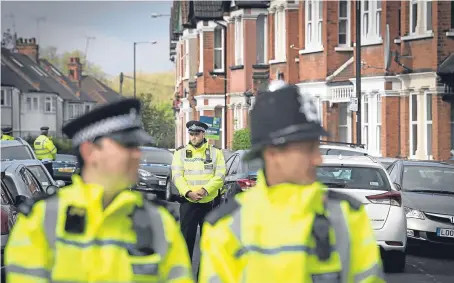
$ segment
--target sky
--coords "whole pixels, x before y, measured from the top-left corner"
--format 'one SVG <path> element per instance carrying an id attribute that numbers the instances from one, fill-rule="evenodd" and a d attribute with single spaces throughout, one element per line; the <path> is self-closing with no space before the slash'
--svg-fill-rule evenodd
<path id="1" fill-rule="evenodd" d="M 117 76 L 120 72 L 133 73 L 133 42 L 157 41 L 155 45 L 147 44 L 138 44 L 136 51 L 137 70 L 149 73 L 162 72 L 173 70 L 173 66 L 169 59 L 169 15 L 172 2 L 167 1 L 13 1 L 1 1 L 1 27 L 2 33 L 9 28 L 12 32 L 14 24 L 18 37 L 27 38 L 36 37 L 41 47 L 55 46 L 60 54 L 66 51 L 80 50 L 85 52 L 87 37 L 96 37 L 89 41 L 87 60 L 101 66 L 104 72 L 112 76 Z M 161 18 L 150 18 L 153 13 L 163 14 Z M 45 18 L 39 22 L 38 30 L 38 18 Z"/>

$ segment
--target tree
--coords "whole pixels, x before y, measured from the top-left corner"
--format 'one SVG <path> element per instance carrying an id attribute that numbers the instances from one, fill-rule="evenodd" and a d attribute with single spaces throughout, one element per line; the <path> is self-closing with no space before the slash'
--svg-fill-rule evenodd
<path id="1" fill-rule="evenodd" d="M 71 57 L 78 57 L 81 59 L 81 63 L 83 67 L 82 71 L 84 75 L 88 75 L 94 77 L 99 80 L 105 83 L 108 83 L 107 75 L 103 71 L 101 67 L 87 60 L 86 64 L 84 61 L 85 57 L 85 53 L 79 50 L 75 50 L 70 52 L 65 52 L 59 55 L 57 48 L 52 46 L 48 47 L 40 48 L 40 57 L 48 60 L 52 64 L 60 70 L 63 74 L 67 75 L 69 72 L 68 67 L 68 63 Z"/>
<path id="2" fill-rule="evenodd" d="M 234 151 L 238 150 L 242 150 L 249 149 L 251 146 L 251 139 L 250 130 L 247 128 L 243 128 L 245 129 L 241 129 L 234 132 L 233 143 L 233 149 Z"/>
<path id="3" fill-rule="evenodd" d="M 141 94 L 138 96 L 141 101 L 143 106 L 142 113 L 142 119 L 144 126 L 145 130 L 155 139 L 155 146 L 163 148 L 174 148 L 175 144 L 175 123 L 172 109 L 170 103 L 154 103 L 153 100 L 152 94 L 149 93 L 145 94 Z"/>

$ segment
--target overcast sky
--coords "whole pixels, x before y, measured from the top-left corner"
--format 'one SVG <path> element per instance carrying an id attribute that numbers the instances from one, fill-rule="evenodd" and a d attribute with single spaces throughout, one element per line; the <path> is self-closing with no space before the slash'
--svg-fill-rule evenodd
<path id="1" fill-rule="evenodd" d="M 2 32 L 9 28 L 13 31 L 13 22 L 18 36 L 26 38 L 36 37 L 42 47 L 55 46 L 59 52 L 78 50 L 85 51 L 87 37 L 95 37 L 94 41 L 90 40 L 87 59 L 101 66 L 108 75 L 116 75 L 122 72 L 133 72 L 133 42 L 148 41 L 159 41 L 156 45 L 143 44 L 137 46 L 137 69 L 146 72 L 157 72 L 173 70 L 172 64 L 169 60 L 169 16 L 151 19 L 151 14 L 158 13 L 169 15 L 172 1 L 89 1 L 85 2 L 79 1 L 1 1 L 1 26 Z M 39 36 L 38 31 L 37 18 L 45 17 L 45 21 L 40 21 Z M 14 20 L 10 15 L 14 15 Z"/>

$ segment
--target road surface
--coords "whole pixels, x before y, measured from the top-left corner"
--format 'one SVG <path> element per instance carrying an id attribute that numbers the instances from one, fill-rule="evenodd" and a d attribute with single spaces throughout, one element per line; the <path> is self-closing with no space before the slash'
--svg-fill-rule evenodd
<path id="1" fill-rule="evenodd" d="M 454 247 L 438 246 L 416 246 L 414 247 L 409 247 L 405 272 L 397 274 L 386 274 L 385 276 L 387 283 L 454 283 Z M 199 235 L 194 249 L 193 268 L 194 276 L 196 275 L 200 257 L 199 246 Z M 174 209 L 178 209 L 178 205 L 176 202 L 171 204 Z"/>

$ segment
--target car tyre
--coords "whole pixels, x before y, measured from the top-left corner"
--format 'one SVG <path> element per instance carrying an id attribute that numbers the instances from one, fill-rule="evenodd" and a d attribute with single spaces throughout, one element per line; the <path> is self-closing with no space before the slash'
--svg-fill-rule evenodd
<path id="1" fill-rule="evenodd" d="M 400 273 L 404 271 L 405 270 L 406 260 L 406 254 L 405 252 L 397 251 L 388 251 L 384 253 L 383 264 L 385 273 Z"/>

